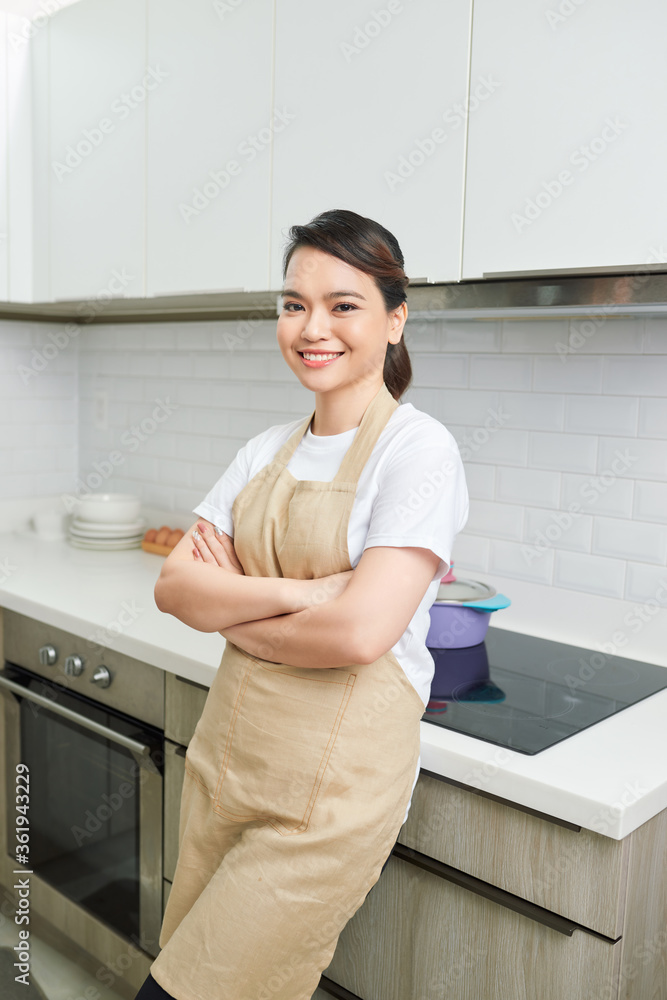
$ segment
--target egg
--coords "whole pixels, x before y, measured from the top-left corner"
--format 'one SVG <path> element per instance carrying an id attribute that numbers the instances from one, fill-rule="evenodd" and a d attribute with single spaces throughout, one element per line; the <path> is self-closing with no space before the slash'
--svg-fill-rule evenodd
<path id="1" fill-rule="evenodd" d="M 164 526 L 159 529 L 155 538 L 155 544 L 163 546 L 167 544 L 167 540 L 171 533 L 171 529 L 167 526 Z"/>
<path id="2" fill-rule="evenodd" d="M 155 542 L 157 531 L 156 529 L 149 529 L 145 534 L 144 539 L 146 542 L 153 543 Z"/>
<path id="3" fill-rule="evenodd" d="M 180 529 L 176 529 L 169 535 L 165 544 L 168 546 L 173 548 L 184 536 L 184 532 Z"/>

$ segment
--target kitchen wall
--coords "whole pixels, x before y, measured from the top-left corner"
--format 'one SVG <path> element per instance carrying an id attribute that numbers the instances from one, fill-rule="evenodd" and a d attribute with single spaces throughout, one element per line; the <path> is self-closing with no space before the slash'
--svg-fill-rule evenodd
<path id="1" fill-rule="evenodd" d="M 596 627 L 606 634 L 618 615 L 639 604 L 667 606 L 667 319 L 637 318 L 454 321 L 430 314 L 411 317 L 406 336 L 414 362 L 414 386 L 405 398 L 447 424 L 459 443 L 467 472 L 471 500 L 470 521 L 456 543 L 454 557 L 459 569 L 492 581 L 524 599 L 561 600 L 561 612 L 584 634 L 596 598 L 612 624 Z M 275 343 L 275 321 L 199 322 L 89 325 L 36 376 L 23 386 L 15 373 L 38 341 L 44 346 L 56 325 L 4 323 L 3 353 L 10 351 L 2 405 L 9 444 L 3 455 L 8 475 L 4 489 L 30 495 L 44 491 L 108 489 L 138 491 L 148 506 L 186 513 L 200 500 L 246 440 L 271 424 L 289 421 L 307 413 L 313 400 L 286 368 Z M 416 502 L 428 484 L 406 484 L 406 500 Z M 76 451 L 76 371 L 79 389 L 78 472 L 73 474 Z"/>
<path id="2" fill-rule="evenodd" d="M 25 321 L 0 320 L 0 495 L 0 501 L 32 499 L 71 489 L 78 462 L 78 359 L 76 350 L 61 350 L 63 324 L 57 323 L 41 323 Z"/>

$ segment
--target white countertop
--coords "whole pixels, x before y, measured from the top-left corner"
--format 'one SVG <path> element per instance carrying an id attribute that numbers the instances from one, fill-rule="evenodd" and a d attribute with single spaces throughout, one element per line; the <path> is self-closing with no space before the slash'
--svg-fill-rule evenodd
<path id="1" fill-rule="evenodd" d="M 427 723 L 421 722 L 421 765 L 425 769 L 615 839 L 621 839 L 667 807 L 667 689 L 531 757 Z M 153 587 L 162 564 L 161 557 L 135 550 L 104 552 L 76 549 L 64 541 L 42 541 L 27 532 L 0 533 L 0 605 L 101 644 L 203 684 L 210 685 L 224 648 L 224 639 L 217 633 L 199 633 L 157 610 L 153 600 Z M 499 616 L 495 616 L 493 626 L 503 627 Z"/>

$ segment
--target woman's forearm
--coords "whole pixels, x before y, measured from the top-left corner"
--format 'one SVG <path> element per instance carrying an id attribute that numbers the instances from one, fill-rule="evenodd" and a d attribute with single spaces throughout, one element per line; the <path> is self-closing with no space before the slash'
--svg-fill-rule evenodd
<path id="1" fill-rule="evenodd" d="M 306 606 L 308 582 L 281 578 L 252 577 L 234 573 L 210 564 L 180 561 L 165 567 L 155 587 L 155 600 L 159 609 L 174 616 L 193 628 L 205 632 L 213 632 L 238 623 L 296 611 Z"/>
<path id="2" fill-rule="evenodd" d="M 238 624 L 297 612 L 331 599 L 344 589 L 349 574 L 338 574 L 318 580 L 304 580 L 270 577 L 253 577 L 227 571 L 219 566 L 200 562 L 178 561 L 164 567 L 155 587 L 155 600 L 159 609 L 176 617 L 191 627 L 204 632 L 219 631 Z"/>
<path id="3" fill-rule="evenodd" d="M 349 614 L 345 609 L 345 602 L 334 600 L 320 606 L 261 620 L 248 621 L 221 630 L 224 637 L 250 654 L 269 661 L 283 663 L 298 667 L 334 668 L 368 661 L 359 638 L 356 633 Z"/>

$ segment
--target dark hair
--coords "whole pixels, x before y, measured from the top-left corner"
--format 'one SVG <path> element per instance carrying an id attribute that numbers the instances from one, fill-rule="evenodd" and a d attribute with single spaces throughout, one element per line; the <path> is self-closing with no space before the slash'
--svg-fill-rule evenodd
<path id="1" fill-rule="evenodd" d="M 361 271 L 373 277 L 383 297 L 386 309 L 389 313 L 406 300 L 408 281 L 404 271 L 404 258 L 397 240 L 392 233 L 376 222 L 351 211 L 339 209 L 326 211 L 313 218 L 307 225 L 293 225 L 289 231 L 289 240 L 283 257 L 283 278 L 285 277 L 290 260 L 296 249 L 305 246 L 315 248 L 338 258 Z M 384 362 L 383 375 L 386 386 L 393 397 L 398 400 L 408 387 L 413 376 L 409 355 L 403 338 L 396 344 L 388 344 Z"/>

